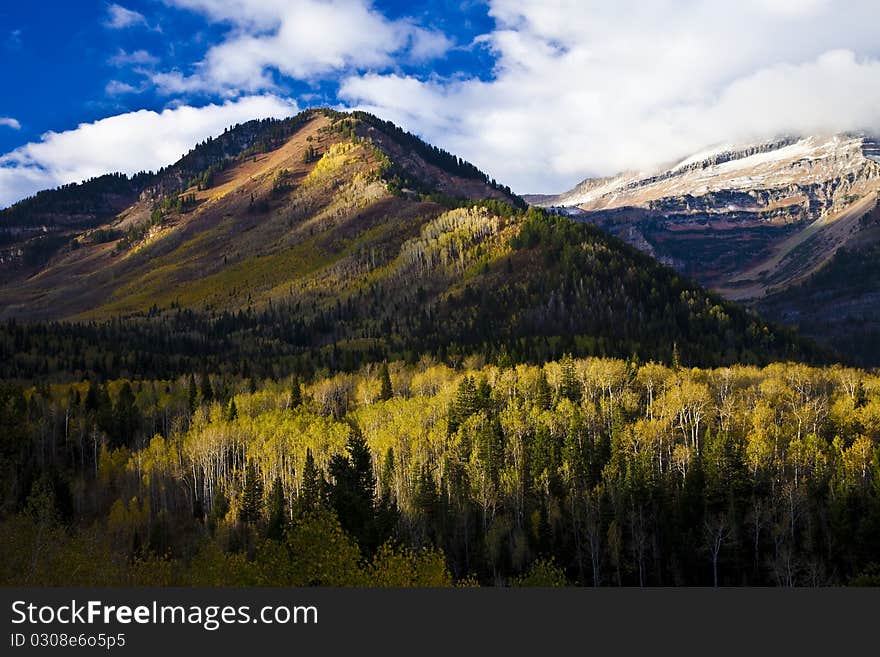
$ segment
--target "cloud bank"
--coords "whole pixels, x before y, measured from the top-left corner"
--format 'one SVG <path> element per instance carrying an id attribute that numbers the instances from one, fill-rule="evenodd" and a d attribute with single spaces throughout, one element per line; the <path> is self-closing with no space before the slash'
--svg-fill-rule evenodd
<path id="1" fill-rule="evenodd" d="M 222 132 L 227 126 L 257 118 L 282 118 L 295 113 L 298 108 L 293 102 L 270 95 L 258 95 L 201 107 L 183 106 L 158 112 L 143 110 L 114 116 L 91 123 L 85 123 L 72 130 L 61 132 L 46 132 L 38 142 L 30 143 L 0 157 L 0 206 L 5 206 L 39 190 L 116 171 L 131 174 L 141 170 L 154 170 L 176 161 L 199 141 Z"/>
<path id="2" fill-rule="evenodd" d="M 203 60 L 196 64 L 192 73 L 176 70 L 154 73 L 151 78 L 158 88 L 168 94 L 202 92 L 230 95 L 276 89 L 275 74 L 303 80 L 345 69 L 363 70 L 392 65 L 394 55 L 422 62 L 443 53 L 452 44 L 443 34 L 420 27 L 409 19 L 389 20 L 366 0 L 165 0 L 168 4 L 200 13 L 212 22 L 230 25 L 230 32 L 221 42 L 209 48 Z"/>
<path id="3" fill-rule="evenodd" d="M 715 143 L 744 140 L 784 133 L 856 130 L 880 131 L 880 41 L 876 40 L 877 4 L 870 0 L 745 0 L 735 3 L 704 0 L 659 0 L 648 3 L 632 0 L 491 0 L 489 9 L 497 28 L 479 41 L 497 56 L 493 79 L 420 79 L 392 74 L 351 75 L 342 82 L 339 95 L 346 103 L 378 113 L 471 160 L 520 192 L 559 192 L 587 176 L 612 174 L 625 169 L 650 169 Z"/>

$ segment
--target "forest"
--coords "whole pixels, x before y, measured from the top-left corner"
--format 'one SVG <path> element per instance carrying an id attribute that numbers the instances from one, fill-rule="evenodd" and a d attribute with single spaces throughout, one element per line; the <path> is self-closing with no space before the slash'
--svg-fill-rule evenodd
<path id="1" fill-rule="evenodd" d="M 315 372 L 311 377 L 253 378 L 192 373 L 165 380 L 130 380 L 3 386 L 0 395 L 0 464 L 3 484 L 0 536 L 0 581 L 7 585 L 79 584 L 83 585 L 598 586 L 742 585 L 807 586 L 880 584 L 880 375 L 841 366 L 815 367 L 793 363 L 701 369 L 682 366 L 676 354 L 669 365 L 635 359 L 564 357 L 537 365 L 488 362 L 478 354 L 449 363 L 430 358 L 363 365 L 353 372 Z"/>

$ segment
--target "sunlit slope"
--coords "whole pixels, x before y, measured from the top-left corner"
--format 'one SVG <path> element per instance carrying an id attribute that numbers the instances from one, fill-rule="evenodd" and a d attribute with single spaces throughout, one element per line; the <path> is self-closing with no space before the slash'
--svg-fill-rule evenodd
<path id="1" fill-rule="evenodd" d="M 235 310 L 308 293 L 317 285 L 331 284 L 341 271 L 351 271 L 365 250 L 374 250 L 371 261 L 376 264 L 376 244 L 384 256 L 418 233 L 418 227 L 446 210 L 438 204 L 422 202 L 416 193 L 390 194 L 386 180 L 389 158 L 374 144 L 373 127 L 317 113 L 279 148 L 244 158 L 217 174 L 206 189 L 190 187 L 181 192 L 182 206 L 165 208 L 159 221 L 150 219 L 167 198 L 146 194 L 109 224 L 83 233 L 42 270 L 27 280 L 0 290 L 3 315 L 36 318 L 100 318 L 180 305 L 200 310 Z M 452 194 L 482 198 L 506 196 L 480 181 L 443 174 L 444 184 Z M 415 172 L 428 176 L 440 170 L 422 161 L 411 163 Z M 117 233 L 111 241 L 102 241 L 106 233 Z M 382 134 L 383 142 L 393 143 L 393 138 Z"/>

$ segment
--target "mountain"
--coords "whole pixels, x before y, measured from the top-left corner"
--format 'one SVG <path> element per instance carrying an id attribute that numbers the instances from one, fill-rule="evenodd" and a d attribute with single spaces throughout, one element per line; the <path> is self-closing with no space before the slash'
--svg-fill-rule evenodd
<path id="1" fill-rule="evenodd" d="M 880 362 L 880 209 L 876 208 L 861 219 L 857 237 L 838 250 L 829 262 L 802 282 L 758 300 L 754 306 L 764 315 L 797 328 L 801 333 L 826 343 L 839 353 L 849 355 L 854 362 L 866 366 L 877 366 Z"/>
<path id="2" fill-rule="evenodd" d="M 880 187 L 880 142 L 863 135 L 842 135 L 787 137 L 753 144 L 721 146 L 698 153 L 673 165 L 648 173 L 626 173 L 610 178 L 588 179 L 562 195 L 525 197 L 530 202 L 597 225 L 729 298 L 755 305 L 780 322 L 798 320 L 817 301 L 801 294 L 789 299 L 785 292 L 803 283 L 832 263 L 840 247 L 857 250 L 876 243 L 875 217 Z M 795 321 L 807 333 L 834 343 L 829 332 L 819 328 L 826 321 L 813 313 L 817 322 Z M 826 318 L 836 310 L 820 308 L 817 313 Z M 773 303 L 763 301 L 767 296 L 780 299 Z M 857 359 L 859 354 L 847 347 L 846 351 Z M 859 305 L 874 305 L 869 299 Z"/>
<path id="3" fill-rule="evenodd" d="M 152 175 L 112 176 L 41 194 L 0 213 L 0 223 L 8 238 L 0 288 L 0 319 L 9 320 L 0 336 L 3 376 L 20 377 L 51 373 L 154 376 L 211 368 L 240 372 L 254 367 L 265 374 L 308 367 L 347 368 L 393 356 L 415 358 L 424 352 L 452 359 L 476 352 L 516 360 L 551 358 L 565 352 L 672 360 L 676 345 L 684 361 L 705 364 L 820 357 L 814 347 L 790 332 L 773 327 L 594 228 L 536 209 L 525 210 L 523 201 L 470 164 L 370 114 L 310 110 L 283 121 L 249 122 L 201 144 L 176 164 Z"/>

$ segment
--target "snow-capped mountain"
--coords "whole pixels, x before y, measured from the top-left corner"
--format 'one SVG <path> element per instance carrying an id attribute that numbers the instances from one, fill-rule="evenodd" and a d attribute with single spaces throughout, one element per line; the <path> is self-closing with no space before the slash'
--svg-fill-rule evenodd
<path id="1" fill-rule="evenodd" d="M 782 138 L 757 144 L 735 146 L 723 145 L 693 155 L 667 168 L 652 173 L 630 172 L 607 178 L 585 180 L 569 192 L 540 200 L 542 206 L 577 207 L 583 210 L 611 209 L 627 206 L 646 206 L 652 201 L 679 196 L 701 196 L 721 192 L 745 192 L 760 204 L 761 198 L 794 200 L 789 194 L 796 186 L 813 198 L 815 193 L 804 189 L 809 186 L 822 185 L 823 198 L 838 191 L 848 192 L 867 184 L 870 188 L 880 176 L 880 142 L 861 136 L 835 135 L 827 137 Z M 834 183 L 831 190 L 824 183 Z"/>
<path id="2" fill-rule="evenodd" d="M 751 144 L 719 145 L 652 172 L 629 172 L 608 178 L 585 180 L 570 191 L 556 196 L 526 197 L 531 203 L 559 210 L 597 224 L 736 300 L 760 298 L 769 290 L 783 288 L 817 270 L 841 246 L 857 238 L 863 217 L 875 209 L 880 185 L 880 142 L 864 135 L 842 134 L 824 136 L 784 137 Z"/>

